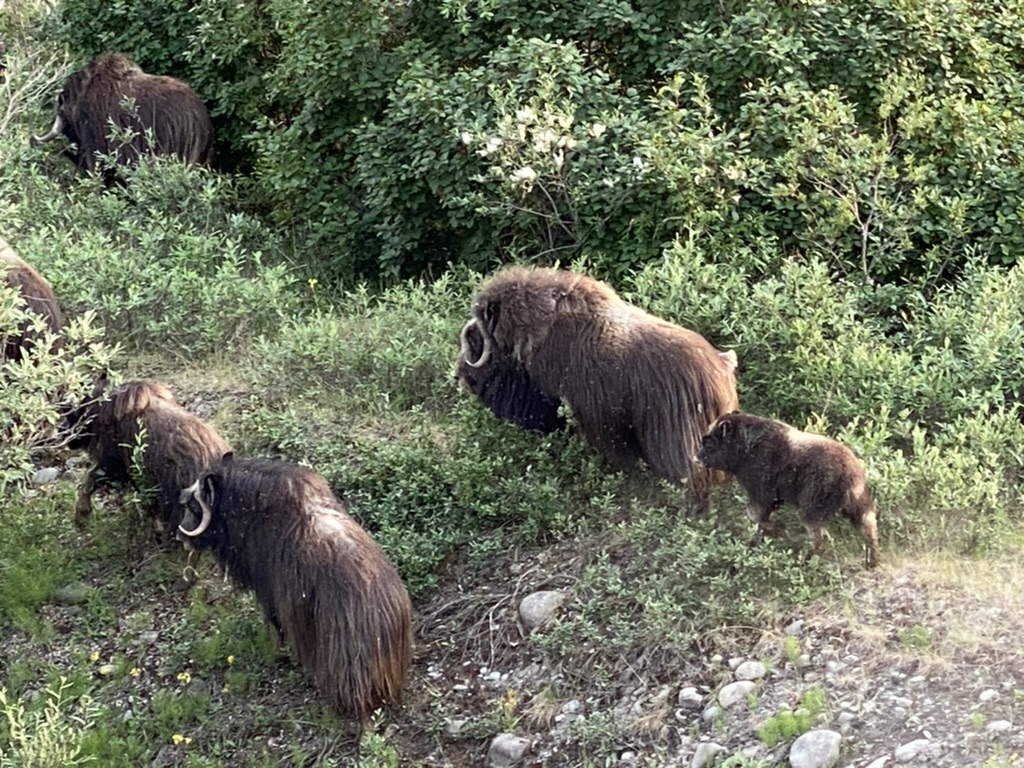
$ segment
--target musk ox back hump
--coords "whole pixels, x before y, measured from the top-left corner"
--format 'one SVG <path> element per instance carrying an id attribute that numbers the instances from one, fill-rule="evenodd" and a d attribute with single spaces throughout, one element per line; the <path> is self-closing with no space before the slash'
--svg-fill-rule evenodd
<path id="1" fill-rule="evenodd" d="M 17 255 L 13 248 L 0 237 L 0 269 L 3 273 L 6 285 L 15 289 L 21 294 L 27 310 L 43 318 L 49 330 L 54 333 L 59 333 L 64 324 L 64 316 L 54 293 L 48 281 Z M 14 335 L 6 339 L 1 354 L 0 361 L 7 359 L 20 360 L 23 354 L 31 349 L 32 344 L 30 323 L 26 322 L 22 324 Z"/>
<path id="2" fill-rule="evenodd" d="M 268 460 L 226 459 L 218 470 L 205 477 L 192 491 L 181 535 L 196 548 L 211 549 L 238 586 L 253 589 L 268 621 L 276 628 L 314 678 L 319 691 L 342 717 L 365 721 L 376 707 L 398 700 L 411 659 L 412 607 L 406 588 L 385 553 L 336 498 L 323 477 L 297 465 Z M 204 507 L 211 512 L 205 531 L 200 523 Z"/>

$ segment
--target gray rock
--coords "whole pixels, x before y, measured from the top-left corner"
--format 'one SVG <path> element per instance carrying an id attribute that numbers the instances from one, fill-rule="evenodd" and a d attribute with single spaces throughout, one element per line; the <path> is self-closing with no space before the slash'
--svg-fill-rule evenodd
<path id="1" fill-rule="evenodd" d="M 986 731 L 993 732 L 1002 732 L 1010 730 L 1013 727 L 1011 722 L 1004 720 L 996 720 L 986 724 Z"/>
<path id="2" fill-rule="evenodd" d="M 697 688 L 692 686 L 681 689 L 677 698 L 677 705 L 682 708 L 695 710 L 701 707 L 703 700 L 703 696 L 698 692 Z"/>
<path id="3" fill-rule="evenodd" d="M 529 740 L 510 733 L 503 733 L 495 736 L 490 745 L 488 753 L 488 763 L 491 768 L 511 768 L 519 763 L 528 751 L 530 746 Z"/>
<path id="4" fill-rule="evenodd" d="M 722 711 L 720 707 L 712 705 L 705 709 L 702 714 L 702 720 L 707 724 L 712 724 L 718 719 Z"/>
<path id="5" fill-rule="evenodd" d="M 58 604 L 65 605 L 78 605 L 86 602 L 92 592 L 92 588 L 81 582 L 74 582 L 56 590 L 55 595 L 55 599 Z"/>
<path id="6" fill-rule="evenodd" d="M 690 768 L 706 768 L 714 764 L 715 757 L 727 748 L 713 742 L 706 742 L 698 745 L 690 764 Z"/>
<path id="7" fill-rule="evenodd" d="M 839 733 L 829 730 L 813 730 L 803 734 L 794 741 L 789 751 L 789 762 L 792 768 L 832 768 L 838 762 L 842 738 Z"/>
<path id="8" fill-rule="evenodd" d="M 800 619 L 795 620 L 785 627 L 783 631 L 786 636 L 795 637 L 799 637 L 802 635 L 804 624 L 804 620 Z"/>
<path id="9" fill-rule="evenodd" d="M 143 643 L 148 644 L 152 644 L 156 642 L 159 637 L 159 633 L 153 629 L 149 631 L 145 631 L 140 634 L 140 639 Z"/>
<path id="10" fill-rule="evenodd" d="M 993 689 L 986 689 L 979 694 L 979 701 L 983 702 L 988 702 L 993 700 L 998 697 L 998 692 Z"/>
<path id="11" fill-rule="evenodd" d="M 767 674 L 767 670 L 764 664 L 759 661 L 745 661 L 735 669 L 735 676 L 737 680 L 745 680 L 750 681 L 762 679 Z"/>
<path id="12" fill-rule="evenodd" d="M 884 768 L 885 764 L 892 758 L 889 756 L 884 756 L 876 759 L 866 766 L 864 768 Z"/>
<path id="13" fill-rule="evenodd" d="M 756 684 L 747 680 L 742 680 L 725 685 L 718 693 L 718 702 L 722 707 L 727 709 L 744 700 L 756 690 Z"/>
<path id="14" fill-rule="evenodd" d="M 97 670 L 100 675 L 104 677 L 108 677 L 114 674 L 116 670 L 115 665 L 111 664 L 105 664 L 100 666 Z"/>
<path id="15" fill-rule="evenodd" d="M 444 730 L 445 735 L 452 738 L 457 738 L 461 737 L 464 728 L 467 722 L 465 719 L 454 719 L 446 723 Z"/>
<path id="16" fill-rule="evenodd" d="M 899 746 L 895 749 L 894 754 L 895 760 L 902 763 L 909 762 L 917 758 L 917 756 L 928 748 L 930 744 L 929 739 L 917 739 Z"/>
<path id="17" fill-rule="evenodd" d="M 33 485 L 40 486 L 49 484 L 55 482 L 60 476 L 61 470 L 55 467 L 48 467 L 37 470 L 33 475 L 31 481 Z"/>
<path id="18" fill-rule="evenodd" d="M 535 629 L 550 619 L 555 612 L 565 599 L 565 593 L 560 591 L 539 591 L 526 596 L 521 602 L 519 608 L 520 617 L 524 625 L 531 630 Z"/>

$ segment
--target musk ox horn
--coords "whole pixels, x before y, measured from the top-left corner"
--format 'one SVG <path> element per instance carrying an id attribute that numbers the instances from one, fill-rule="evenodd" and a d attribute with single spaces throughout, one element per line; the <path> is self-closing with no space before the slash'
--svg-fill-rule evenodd
<path id="1" fill-rule="evenodd" d="M 31 135 L 30 142 L 33 145 L 44 143 L 52 140 L 61 135 L 64 128 L 64 121 L 59 113 L 56 117 L 53 125 L 49 132 L 43 136 Z"/>
<path id="2" fill-rule="evenodd" d="M 199 504 L 203 514 L 199 525 L 192 531 L 187 530 L 181 525 L 178 526 L 181 533 L 190 537 L 196 537 L 204 533 L 210 525 L 212 518 L 212 509 L 204 500 L 200 495 L 199 480 L 189 489 L 192 495 Z"/>
<path id="3" fill-rule="evenodd" d="M 481 333 L 484 343 L 483 349 L 479 358 L 474 362 L 469 359 L 470 347 L 468 339 L 468 335 L 469 331 L 472 326 L 479 326 L 477 319 L 475 318 L 467 322 L 463 329 L 460 337 L 461 341 L 461 347 L 460 354 L 469 366 L 473 368 L 480 368 L 490 360 L 492 344 L 489 336 L 481 328 Z"/>

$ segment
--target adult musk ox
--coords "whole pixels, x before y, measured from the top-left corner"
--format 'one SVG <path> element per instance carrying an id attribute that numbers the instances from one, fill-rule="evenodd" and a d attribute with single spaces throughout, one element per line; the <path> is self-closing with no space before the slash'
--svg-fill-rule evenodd
<path id="1" fill-rule="evenodd" d="M 475 300 L 472 319 L 463 331 L 465 366 L 481 371 L 494 366 L 521 366 L 535 390 L 526 393 L 567 401 L 586 440 L 614 463 L 625 466 L 641 458 L 655 474 L 671 481 L 686 480 L 696 509 L 704 510 L 714 474 L 691 460 L 707 427 L 720 415 L 738 408 L 735 352 L 720 352 L 699 334 L 656 317 L 623 301 L 610 286 L 593 278 L 567 271 L 543 268 L 512 267 L 499 272 L 482 287 Z M 472 359 L 472 343 L 464 343 L 478 333 L 482 339 L 480 354 Z"/>
<path id="2" fill-rule="evenodd" d="M 733 474 L 748 495 L 748 514 L 758 526 L 758 538 L 779 532 L 771 520 L 771 514 L 784 503 L 795 504 L 817 550 L 828 534 L 825 525 L 838 514 L 845 515 L 860 532 L 866 543 L 866 565 L 873 568 L 878 562 L 877 520 L 863 465 L 848 448 L 830 438 L 801 431 L 785 423 L 749 414 L 736 412 L 722 415 L 703 439 L 697 458 L 705 466 Z"/>
<path id="3" fill-rule="evenodd" d="M 106 395 L 107 382 L 101 379 L 88 401 L 69 415 L 68 420 L 79 432 L 70 447 L 86 448 L 94 464 L 80 485 L 76 508 L 76 524 L 81 526 L 92 512 L 91 496 L 100 484 L 132 482 L 136 447 L 141 445 L 141 480 L 153 491 L 158 520 L 165 531 L 173 535 L 181 519 L 180 495 L 182 488 L 189 486 L 231 449 L 216 430 L 178 404 L 166 386 L 151 380 L 129 381 Z"/>
<path id="4" fill-rule="evenodd" d="M 97 154 L 114 155 L 119 165 L 131 165 L 144 155 L 171 155 L 189 164 L 210 165 L 213 151 L 213 126 L 206 107 L 193 90 L 185 83 L 175 78 L 147 74 L 123 53 L 106 53 L 97 57 L 83 69 L 69 76 L 57 100 L 56 117 L 52 129 L 44 136 L 32 136 L 33 143 L 46 142 L 62 134 L 76 146 L 69 154 L 79 168 L 90 171 L 95 170 Z M 109 138 L 113 125 L 120 132 L 130 132 L 133 136 L 129 142 Z"/>
<path id="5" fill-rule="evenodd" d="M 19 291 L 25 303 L 26 309 L 43 319 L 49 331 L 58 335 L 64 324 L 64 316 L 49 282 L 27 263 L 21 259 L 7 242 L 0 237 L 0 267 L 7 285 Z M 0 350 L 0 363 L 4 360 L 19 360 L 23 355 L 31 350 L 33 343 L 33 330 L 31 322 L 23 322 L 15 333 L 4 338 L 2 350 Z"/>
<path id="6" fill-rule="evenodd" d="M 288 643 L 314 678 L 319 692 L 342 717 L 365 723 L 375 708 L 398 699 L 411 661 L 411 603 L 404 584 L 383 551 L 334 496 L 325 479 L 311 470 L 283 462 L 225 457 L 216 470 L 206 474 L 181 494 L 185 510 L 178 537 L 195 549 L 212 551 L 231 579 L 241 588 L 252 589 L 277 637 Z"/>
<path id="7" fill-rule="evenodd" d="M 483 351 L 484 338 L 475 320 L 470 320 L 463 329 L 461 336 L 461 347 L 456 364 L 456 378 L 467 391 L 477 396 L 486 407 L 498 418 L 509 421 L 522 428 L 548 434 L 565 428 L 565 419 L 559 412 L 560 400 L 541 391 L 532 380 L 522 363 L 510 358 L 493 358 L 483 365 L 473 365 L 469 361 L 478 361 Z"/>

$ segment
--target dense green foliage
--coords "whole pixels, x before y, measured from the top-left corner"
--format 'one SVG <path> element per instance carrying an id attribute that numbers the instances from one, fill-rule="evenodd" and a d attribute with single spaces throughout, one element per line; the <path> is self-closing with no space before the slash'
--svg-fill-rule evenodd
<path id="1" fill-rule="evenodd" d="M 450 260 L 481 269 L 508 257 L 568 262 L 582 256 L 609 275 L 655 259 L 676 234 L 711 236 L 724 253 L 749 240 L 767 236 L 781 255 L 822 248 L 831 269 L 877 283 L 907 280 L 927 288 L 962 265 L 965 242 L 994 263 L 1013 263 L 1020 251 L 1024 106 L 1020 87 L 1024 17 L 1019 3 L 860 0 L 855 2 L 653 3 L 576 2 L 555 7 L 529 0 L 420 0 L 414 3 L 185 0 L 124 3 L 66 0 L 54 24 L 80 60 L 105 49 L 126 49 L 150 70 L 183 75 L 199 89 L 218 121 L 224 165 L 254 170 L 253 199 L 302 240 L 306 259 L 335 278 L 438 274 Z"/>
<path id="2" fill-rule="evenodd" d="M 194 592 L 171 620 L 138 603 L 146 592 L 159 595 L 181 562 L 155 548 L 125 509 L 99 513 L 95 540 L 70 530 L 71 488 L 21 490 L 60 420 L 61 395 L 80 396 L 101 367 L 154 377 L 183 366 L 237 451 L 306 463 L 325 475 L 393 558 L 420 605 L 456 583 L 458 592 L 513 579 L 502 570 L 520 553 L 561 546 L 573 553 L 552 567 L 570 595 L 555 623 L 519 643 L 581 679 L 614 686 L 619 665 L 642 656 L 652 679 L 702 643 L 724 642 L 722 628 L 766 623 L 777 604 L 805 601 L 839 586 L 860 542 L 848 525 L 834 525 L 839 564 L 800 558 L 807 540 L 791 514 L 786 537 L 750 548 L 741 497 L 732 486 L 718 492 L 706 520 L 682 516 L 682 490 L 662 486 L 643 473 L 615 474 L 572 433 L 540 437 L 499 422 L 455 385 L 451 368 L 473 291 L 498 260 L 560 261 L 607 277 L 627 299 L 737 352 L 742 407 L 840 438 L 864 458 L 880 512 L 883 556 L 905 549 L 980 554 L 1017 544 L 1022 524 L 1024 332 L 1020 154 L 1024 147 L 1020 78 L 1024 17 L 1018 4 L 855 1 L 649 3 L 577 2 L 555 8 L 526 0 L 337 3 L 65 0 L 55 15 L 0 17 L 10 53 L 0 92 L 0 233 L 49 278 L 73 321 L 66 350 L 0 371 L 0 419 L 16 425 L 0 446 L 0 494 L 10 501 L 0 533 L 0 629 L 28 649 L 27 661 L 0 652 L 2 710 L 47 740 L 46 703 L 96 724 L 85 740 L 52 728 L 58 747 L 114 764 L 138 764 L 189 729 L 215 728 L 217 707 L 241 707 L 257 697 L 271 660 L 252 601 Z M 78 63 L 99 50 L 126 49 L 148 69 L 186 76 L 208 100 L 220 129 L 222 169 L 213 172 L 145 161 L 111 191 L 27 138 L 44 123 L 65 65 L 56 35 Z M 85 650 L 76 651 L 70 695 L 59 678 L 69 671 L 35 653 L 56 631 L 44 610 L 56 588 L 78 577 L 98 584 L 72 630 L 77 642 L 101 646 L 114 671 L 100 678 Z M 226 765 L 280 716 L 272 701 L 246 735 L 214 730 L 197 765 Z M 577 724 L 579 738 L 608 738 L 611 708 Z M 0 336 L 22 317 L 11 292 L 0 292 Z M 139 650 L 139 632 L 160 625 L 160 661 Z M 125 721 L 115 702 L 142 687 L 139 716 Z M 311 714 L 305 711 L 288 725 L 301 753 Z M 0 753 L 19 740 L 0 720 Z M 274 683 L 307 691 L 301 671 Z M 250 763 L 278 764 L 282 756 L 263 750 Z M 29 691 L 51 691 L 28 707 L 20 702 Z M 806 725 L 778 721 L 784 739 Z M 187 684 L 189 673 L 214 681 L 212 688 Z M 499 598 L 510 606 L 524 580 Z M 134 614 L 118 615 L 127 594 Z"/>

